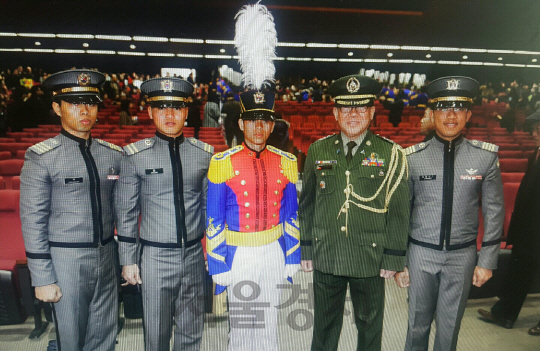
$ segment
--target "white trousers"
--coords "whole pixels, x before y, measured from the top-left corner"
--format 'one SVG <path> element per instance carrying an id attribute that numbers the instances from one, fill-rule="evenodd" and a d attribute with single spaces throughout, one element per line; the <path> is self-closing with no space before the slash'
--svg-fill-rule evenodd
<path id="1" fill-rule="evenodd" d="M 278 241 L 259 247 L 238 247 L 236 251 L 231 269 L 232 275 L 232 283 L 227 289 L 229 300 L 229 318 L 230 326 L 228 351 L 275 351 L 279 350 L 277 334 L 277 322 L 279 310 L 275 308 L 280 302 L 281 290 L 276 286 L 284 283 L 285 265 L 284 254 Z"/>

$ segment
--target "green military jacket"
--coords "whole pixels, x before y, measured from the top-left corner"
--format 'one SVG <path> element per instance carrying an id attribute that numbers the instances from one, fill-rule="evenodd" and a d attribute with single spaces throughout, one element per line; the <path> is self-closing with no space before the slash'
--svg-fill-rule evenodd
<path id="1" fill-rule="evenodd" d="M 369 130 L 348 166 L 345 156 L 341 134 L 332 135 L 317 141 L 310 146 L 305 165 L 299 209 L 302 260 L 313 260 L 314 268 L 324 273 L 359 278 L 378 276 L 381 269 L 402 271 L 405 264 L 405 257 L 409 228 L 409 191 L 407 183 L 408 173 L 406 159 L 402 148 L 387 139 L 374 135 Z"/>

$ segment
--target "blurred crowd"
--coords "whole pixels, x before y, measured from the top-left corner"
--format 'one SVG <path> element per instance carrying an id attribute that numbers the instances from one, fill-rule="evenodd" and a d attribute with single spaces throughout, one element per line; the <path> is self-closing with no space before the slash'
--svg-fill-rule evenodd
<path id="1" fill-rule="evenodd" d="M 28 127 L 35 127 L 40 124 L 59 124 L 58 117 L 52 112 L 49 95 L 41 89 L 41 84 L 50 74 L 41 69 L 20 66 L 12 70 L 7 69 L 0 72 L 0 137 L 8 130 L 19 131 Z M 188 105 L 192 111 L 188 119 L 188 124 L 192 126 L 210 126 L 211 122 L 202 122 L 199 112 L 204 103 L 213 102 L 219 105 L 221 111 L 216 111 L 215 104 L 208 108 L 208 113 L 217 123 L 219 112 L 223 112 L 226 102 L 233 100 L 238 101 L 238 95 L 242 92 L 242 88 L 234 85 L 225 78 L 217 77 L 209 82 L 194 81 L 192 74 L 187 77 L 182 77 L 194 85 L 194 92 Z M 139 88 L 143 81 L 160 76 L 159 74 L 115 73 L 108 72 L 102 90 L 103 96 L 106 104 L 117 104 L 128 117 L 135 111 L 145 111 L 146 101 Z M 536 111 L 540 106 L 540 84 L 527 85 L 514 81 L 494 83 L 488 81 L 482 85 L 475 104 L 506 103 L 510 110 L 525 109 L 527 113 Z M 332 102 L 327 90 L 332 81 L 321 80 L 314 76 L 311 80 L 302 78 L 295 81 L 283 81 L 277 78 L 274 86 L 277 101 L 305 103 L 316 102 Z M 386 108 L 398 116 L 405 105 L 423 109 L 427 104 L 427 97 L 425 87 L 417 87 L 406 84 L 389 85 L 383 83 L 380 100 Z M 129 117 L 124 119 L 124 123 L 129 125 Z"/>

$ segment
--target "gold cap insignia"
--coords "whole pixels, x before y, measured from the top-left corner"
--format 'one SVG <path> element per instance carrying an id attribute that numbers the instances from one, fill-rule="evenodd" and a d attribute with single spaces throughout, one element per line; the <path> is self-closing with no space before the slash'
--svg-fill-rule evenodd
<path id="1" fill-rule="evenodd" d="M 263 93 L 259 92 L 258 92 L 254 94 L 254 102 L 257 104 L 263 104 L 265 102 L 264 95 Z"/>
<path id="2" fill-rule="evenodd" d="M 86 86 L 90 84 L 91 83 L 91 79 L 90 75 L 89 75 L 85 73 L 80 73 L 77 78 L 78 80 L 78 84 L 81 86 Z"/>
<path id="3" fill-rule="evenodd" d="M 172 92 L 172 85 L 173 85 L 171 80 L 164 80 L 162 81 L 161 82 L 161 90 L 163 90 L 165 92 Z"/>
<path id="4" fill-rule="evenodd" d="M 456 79 L 451 79 L 446 82 L 447 84 L 447 90 L 458 90 L 459 88 L 460 81 Z"/>
<path id="5" fill-rule="evenodd" d="M 355 93 L 360 89 L 360 85 L 359 80 L 354 77 L 352 77 L 347 81 L 346 86 L 346 87 L 349 93 Z"/>

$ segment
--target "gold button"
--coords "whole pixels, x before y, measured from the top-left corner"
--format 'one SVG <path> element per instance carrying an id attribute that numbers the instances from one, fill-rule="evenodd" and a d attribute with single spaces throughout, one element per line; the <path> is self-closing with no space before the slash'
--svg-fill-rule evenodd
<path id="1" fill-rule="evenodd" d="M 279 194 L 279 191 L 275 190 L 277 191 L 274 191 L 274 194 L 277 195 Z"/>
<path id="2" fill-rule="evenodd" d="M 246 185 L 246 181 L 244 180 L 242 180 L 241 183 L 241 185 Z"/>
<path id="3" fill-rule="evenodd" d="M 277 214 L 274 213 L 273 216 L 273 218 L 276 218 Z"/>
<path id="4" fill-rule="evenodd" d="M 250 206 L 249 202 L 246 202 L 245 205 L 245 207 L 249 207 Z"/>
<path id="5" fill-rule="evenodd" d="M 248 218 L 250 217 L 250 214 L 248 213 L 246 213 L 245 217 Z"/>
<path id="6" fill-rule="evenodd" d="M 240 173 L 237 169 L 235 172 L 235 175 L 239 175 Z"/>
<path id="7" fill-rule="evenodd" d="M 376 243 L 373 243 L 372 246 L 373 247 L 375 248 L 377 245 Z"/>
<path id="8" fill-rule="evenodd" d="M 246 229 L 250 229 L 250 226 L 248 225 L 245 226 Z"/>
<path id="9" fill-rule="evenodd" d="M 284 170 L 283 169 L 279 171 L 281 172 L 279 173 L 284 174 Z"/>
<path id="10" fill-rule="evenodd" d="M 325 176 L 325 173 L 323 172 L 320 174 L 323 176 Z"/>
<path id="11" fill-rule="evenodd" d="M 281 184 L 282 182 L 279 178 L 277 181 L 278 184 Z"/>
<path id="12" fill-rule="evenodd" d="M 248 196 L 248 192 L 246 190 L 244 193 L 244 196 Z"/>
<path id="13" fill-rule="evenodd" d="M 372 143 L 368 140 L 366 143 L 367 146 L 370 146 L 371 144 Z"/>
<path id="14" fill-rule="evenodd" d="M 270 226 L 273 228 L 276 226 L 274 225 Z"/>
<path id="15" fill-rule="evenodd" d="M 374 175 L 373 174 L 369 177 L 374 178 Z"/>
<path id="16" fill-rule="evenodd" d="M 346 227 L 344 226 L 342 226 L 341 229 L 341 231 L 346 231 Z"/>
<path id="17" fill-rule="evenodd" d="M 277 206 L 277 202 L 274 202 L 274 206 Z"/>
<path id="18" fill-rule="evenodd" d="M 347 175 L 350 175 L 350 171 L 346 171 L 345 174 L 345 175 L 349 176 Z"/>

